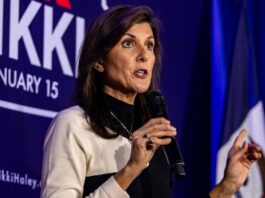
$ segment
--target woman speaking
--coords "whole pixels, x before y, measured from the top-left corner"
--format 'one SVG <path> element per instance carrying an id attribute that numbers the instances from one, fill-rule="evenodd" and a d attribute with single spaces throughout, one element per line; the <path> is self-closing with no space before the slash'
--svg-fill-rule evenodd
<path id="1" fill-rule="evenodd" d="M 176 130 L 167 119 L 160 117 L 151 119 L 149 111 L 146 104 L 145 95 L 148 91 L 157 89 L 160 66 L 160 47 L 158 21 L 154 17 L 151 9 L 144 6 L 130 6 L 126 5 L 113 7 L 96 18 L 91 25 L 84 40 L 79 62 L 79 75 L 77 81 L 77 93 L 78 105 L 71 107 L 60 112 L 53 121 L 49 128 L 45 139 L 42 175 L 42 184 L 41 197 L 78 198 L 76 197 L 114 198 L 133 197 L 140 198 L 171 197 L 171 173 L 163 150 L 161 146 L 169 144 L 171 140 L 176 134 Z M 243 130 L 238 137 L 230 154 L 224 180 L 211 191 L 210 196 L 215 197 L 222 195 L 222 197 L 229 197 L 242 185 L 252 162 L 260 158 L 259 147 L 252 145 L 250 150 L 248 144 L 241 145 L 245 133 Z M 230 171 L 236 168 L 237 172 Z M 244 154 L 248 152 L 248 158 Z"/>

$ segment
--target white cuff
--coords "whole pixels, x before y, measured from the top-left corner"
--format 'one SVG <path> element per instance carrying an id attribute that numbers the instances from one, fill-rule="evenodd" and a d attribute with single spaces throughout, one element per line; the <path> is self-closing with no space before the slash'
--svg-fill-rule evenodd
<path id="1" fill-rule="evenodd" d="M 102 187 L 102 188 L 109 197 L 115 197 L 124 198 L 128 198 L 130 197 L 126 191 L 124 191 L 114 178 L 112 175 L 107 181 L 103 183 L 101 187 Z"/>

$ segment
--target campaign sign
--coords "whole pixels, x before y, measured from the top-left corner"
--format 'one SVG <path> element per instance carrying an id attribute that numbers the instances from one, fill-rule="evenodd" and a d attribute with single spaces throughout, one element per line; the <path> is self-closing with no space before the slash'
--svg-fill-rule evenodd
<path id="1" fill-rule="evenodd" d="M 87 26 L 96 15 L 108 8 L 107 1 L 85 2 L 80 2 L 69 0 L 0 0 L 0 118 L 1 122 L 0 135 L 0 187 L 1 195 L 8 195 L 8 197 L 39 197 L 41 184 L 40 180 L 41 176 L 42 152 L 43 142 L 45 134 L 51 120 L 57 112 L 73 104 L 74 97 L 75 83 L 78 73 L 77 69 L 79 53 Z"/>

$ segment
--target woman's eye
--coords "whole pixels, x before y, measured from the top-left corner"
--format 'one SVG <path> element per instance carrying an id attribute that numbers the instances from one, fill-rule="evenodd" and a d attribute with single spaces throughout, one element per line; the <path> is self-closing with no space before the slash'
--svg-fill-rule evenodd
<path id="1" fill-rule="evenodd" d="M 151 51 L 153 51 L 154 47 L 154 44 L 151 42 L 150 42 L 146 44 L 147 49 Z"/>
<path id="2" fill-rule="evenodd" d="M 133 42 L 131 41 L 124 41 L 122 44 L 123 47 L 128 48 L 129 48 L 133 47 Z"/>

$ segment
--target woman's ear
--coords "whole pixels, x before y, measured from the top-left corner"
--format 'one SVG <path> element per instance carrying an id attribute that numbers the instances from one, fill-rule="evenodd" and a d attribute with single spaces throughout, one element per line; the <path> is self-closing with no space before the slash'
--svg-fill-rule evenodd
<path id="1" fill-rule="evenodd" d="M 97 71 L 102 73 L 103 71 L 104 73 L 104 68 L 103 61 L 104 60 L 100 59 L 95 63 L 94 67 Z"/>

